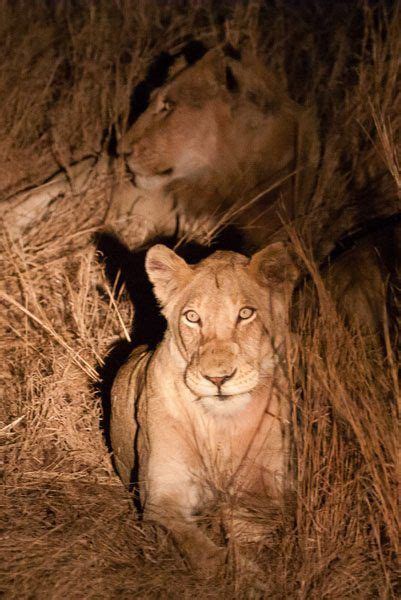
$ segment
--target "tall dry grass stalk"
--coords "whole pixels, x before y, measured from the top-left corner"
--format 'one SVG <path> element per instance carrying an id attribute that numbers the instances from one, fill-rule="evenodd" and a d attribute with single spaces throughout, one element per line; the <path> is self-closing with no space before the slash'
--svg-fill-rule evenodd
<path id="1" fill-rule="evenodd" d="M 302 10 L 291 3 L 172 3 L 115 1 L 46 3 L 2 0 L 0 24 L 0 131 L 0 193 L 5 196 L 27 184 L 39 183 L 59 167 L 97 151 L 113 125 L 121 129 L 128 120 L 130 90 L 144 77 L 153 58 L 193 35 L 211 44 L 223 38 L 252 44 L 286 79 L 293 98 L 317 104 L 322 123 L 323 156 L 311 212 L 301 238 L 323 256 L 343 232 L 370 214 L 392 212 L 399 187 L 399 144 L 401 127 L 400 44 L 400 6 L 342 3 L 303 3 Z M 104 421 L 99 382 L 112 347 L 131 338 L 134 309 L 124 287 L 108 279 L 92 237 L 102 225 L 109 198 L 106 186 L 57 202 L 49 219 L 16 243 L 1 232 L 2 392 L 0 433 L 3 483 L 0 512 L 2 526 L 0 588 L 5 598 L 119 598 L 171 596 L 250 597 L 251 584 L 235 567 L 235 557 L 241 552 L 234 539 L 230 543 L 232 561 L 215 581 L 199 582 L 182 561 L 167 533 L 140 525 L 131 500 L 114 473 L 101 427 Z M 369 347 L 363 337 L 346 329 L 331 305 L 312 262 L 308 262 L 320 301 L 318 314 L 305 306 L 289 359 L 289 378 L 293 411 L 293 446 L 294 494 L 281 514 L 273 516 L 267 507 L 254 507 L 252 520 L 268 528 L 275 518 L 278 532 L 267 542 L 250 550 L 266 577 L 266 598 L 397 598 L 400 593 L 400 397 L 398 367 L 388 343 L 385 356 Z M 308 259 L 304 246 L 294 239 L 301 258 Z"/>

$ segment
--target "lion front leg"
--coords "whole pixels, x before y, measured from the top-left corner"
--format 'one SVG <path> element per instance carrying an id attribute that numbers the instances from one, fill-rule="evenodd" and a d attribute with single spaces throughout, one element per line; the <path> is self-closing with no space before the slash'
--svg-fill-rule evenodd
<path id="1" fill-rule="evenodd" d="M 17 193 L 4 200 L 3 219 L 11 239 L 17 239 L 27 230 L 39 222 L 45 215 L 51 205 L 56 201 L 71 195 L 84 194 L 97 182 L 103 182 L 109 176 L 109 170 L 107 157 L 102 155 L 98 158 L 93 156 L 84 159 L 58 172 L 49 179 L 40 185 L 28 188 Z"/>
<path id="2" fill-rule="evenodd" d="M 160 505 L 147 509 L 144 515 L 146 520 L 151 520 L 160 524 L 171 532 L 179 550 L 183 557 L 188 562 L 192 569 L 202 575 L 215 575 L 224 563 L 226 559 L 226 549 L 220 547 L 216 544 L 193 522 L 185 517 L 176 505 L 175 499 L 170 497 L 160 498 Z"/>
<path id="3" fill-rule="evenodd" d="M 226 558 L 226 550 L 213 542 L 197 525 L 195 515 L 203 505 L 203 491 L 191 478 L 189 474 L 181 473 L 182 477 L 178 478 L 178 472 L 177 463 L 173 465 L 173 469 L 170 473 L 168 466 L 164 463 L 158 472 L 159 476 L 148 479 L 144 501 L 144 519 L 159 523 L 171 532 L 180 551 L 193 569 L 203 575 L 214 575 L 224 563 Z"/>

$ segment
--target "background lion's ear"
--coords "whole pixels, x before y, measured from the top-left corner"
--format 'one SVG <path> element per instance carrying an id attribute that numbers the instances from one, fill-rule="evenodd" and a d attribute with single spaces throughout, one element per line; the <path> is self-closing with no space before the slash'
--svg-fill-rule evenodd
<path id="1" fill-rule="evenodd" d="M 240 75 L 241 67 L 241 63 L 239 59 L 233 59 L 230 54 L 226 54 L 223 49 L 220 47 L 209 52 L 204 61 L 204 67 L 207 61 L 207 69 L 204 70 L 204 74 L 209 80 L 209 85 L 217 91 L 222 89 L 222 87 L 232 94 L 237 95 L 240 90 L 241 84 L 241 79 Z"/>
<path id="2" fill-rule="evenodd" d="M 286 287 L 293 287 L 298 277 L 300 272 L 296 264 L 295 259 L 289 245 L 282 242 L 276 242 L 266 247 L 252 256 L 249 268 L 258 281 L 263 285 L 281 288 Z"/>
<path id="3" fill-rule="evenodd" d="M 145 262 L 145 268 L 149 278 L 154 288 L 155 295 L 164 307 L 175 293 L 176 293 L 190 280 L 192 273 L 190 266 L 172 250 L 161 244 L 157 244 L 148 250 Z"/>

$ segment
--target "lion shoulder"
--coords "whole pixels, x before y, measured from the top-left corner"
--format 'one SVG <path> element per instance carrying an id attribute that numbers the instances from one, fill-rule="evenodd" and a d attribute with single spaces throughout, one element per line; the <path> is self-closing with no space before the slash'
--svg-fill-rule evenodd
<path id="1" fill-rule="evenodd" d="M 134 458 L 133 443 L 136 437 L 141 414 L 146 408 L 146 371 L 148 363 L 152 355 L 147 346 L 143 345 L 134 349 L 127 361 L 119 370 L 113 384 L 111 396 L 110 436 L 114 460 L 118 471 L 124 483 L 128 487 L 132 482 L 132 473 L 134 466 Z"/>

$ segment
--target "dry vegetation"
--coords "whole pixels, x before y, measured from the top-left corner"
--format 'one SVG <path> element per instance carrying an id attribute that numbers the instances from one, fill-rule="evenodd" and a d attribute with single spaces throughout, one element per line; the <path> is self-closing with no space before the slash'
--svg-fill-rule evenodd
<path id="1" fill-rule="evenodd" d="M 25 185 L 38 183 L 62 166 L 100 149 L 102 139 L 113 123 L 120 129 L 128 117 L 130 90 L 143 78 L 151 61 L 163 50 L 169 50 L 191 35 L 211 45 L 224 38 L 253 44 L 286 79 L 293 98 L 310 103 L 317 101 L 322 124 L 324 151 L 316 195 L 327 198 L 325 222 L 312 233 L 322 255 L 355 219 L 355 213 L 369 202 L 373 213 L 390 214 L 400 181 L 401 91 L 399 65 L 401 50 L 401 10 L 396 1 L 387 12 L 384 4 L 305 2 L 297 10 L 294 3 L 260 3 L 164 2 L 117 0 L 47 2 L 2 0 L 0 24 L 0 192 L 3 197 Z M 2 526 L 0 588 L 6 598 L 45 598 L 220 597 L 252 597 L 252 587 L 235 568 L 236 543 L 230 542 L 230 563 L 217 581 L 201 582 L 189 571 L 166 534 L 140 525 L 131 501 L 114 473 L 102 430 L 101 378 L 112 346 L 130 339 L 134 310 L 124 286 L 109 281 L 93 240 L 108 207 L 108 181 L 81 197 L 73 195 L 55 204 L 49 219 L 16 243 L 1 231 L 2 377 L 3 390 L 0 411 L 3 483 L 0 511 Z M 266 574 L 266 598 L 397 598 L 400 593 L 400 463 L 400 397 L 397 368 L 388 344 L 386 358 L 369 350 L 363 339 L 343 328 L 315 275 L 321 301 L 320 318 L 306 311 L 299 338 L 292 351 L 290 377 L 293 403 L 295 494 L 279 517 L 277 534 L 266 545 L 251 549 Z M 261 508 L 253 517 L 263 524 L 270 516 Z M 367 193 L 375 187 L 392 194 Z"/>

